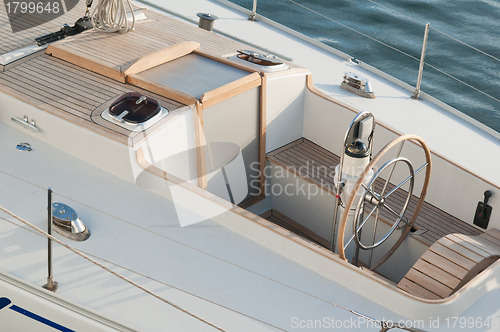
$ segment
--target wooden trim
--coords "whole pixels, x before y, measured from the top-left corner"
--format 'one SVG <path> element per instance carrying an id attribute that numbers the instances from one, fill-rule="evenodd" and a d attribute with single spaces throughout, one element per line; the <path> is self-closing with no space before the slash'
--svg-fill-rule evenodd
<path id="1" fill-rule="evenodd" d="M 182 92 L 161 84 L 157 82 L 152 81 L 139 76 L 141 74 L 131 74 L 126 77 L 126 83 L 139 87 L 162 96 L 187 105 L 191 105 L 197 103 L 198 99 L 192 96 Z"/>
<path id="2" fill-rule="evenodd" d="M 260 217 L 266 219 L 271 216 L 272 216 L 272 212 L 273 210 L 271 209 L 269 210 L 268 210 L 260 215 Z"/>
<path id="3" fill-rule="evenodd" d="M 337 100 L 336 100 L 322 92 L 317 89 L 314 85 L 312 81 L 312 74 L 307 75 L 306 82 L 307 88 L 314 94 L 324 99 L 342 107 L 357 114 L 361 112 L 360 110 Z M 500 186 L 495 184 L 476 174 L 472 171 L 462 166 L 442 155 L 430 149 L 431 155 L 438 157 L 456 167 L 488 184 L 495 188 L 500 190 Z M 391 128 L 386 125 L 376 121 L 376 124 L 385 129 L 401 137 L 403 134 Z M 413 145 L 417 143 L 410 141 Z"/>
<path id="4" fill-rule="evenodd" d="M 260 175 L 259 182 L 259 186 L 260 194 L 265 197 L 266 191 L 266 176 L 265 172 L 266 160 L 266 143 L 267 121 L 267 75 L 263 74 L 261 78 L 260 95 L 260 101 L 259 124 L 259 161 L 260 165 L 259 169 Z"/>
<path id="5" fill-rule="evenodd" d="M 130 66 L 124 72 L 125 77 L 129 75 L 136 74 L 170 61 L 186 55 L 200 48 L 200 44 L 195 42 L 184 42 L 177 44 L 155 52 L 149 54 L 141 58 L 134 63 Z"/>
<path id="6" fill-rule="evenodd" d="M 194 113 L 194 121 L 196 153 L 197 165 L 198 185 L 200 188 L 205 189 L 207 188 L 206 151 L 205 150 L 206 144 L 204 135 L 203 112 L 203 107 L 201 103 L 197 102 L 195 106 Z"/>
<path id="7" fill-rule="evenodd" d="M 200 100 L 203 104 L 203 108 L 207 108 L 214 105 L 247 91 L 257 87 L 261 85 L 261 76 L 255 72 L 237 80 L 224 85 L 220 87 L 205 93 L 201 96 Z"/>
<path id="8" fill-rule="evenodd" d="M 46 50 L 46 54 L 77 65 L 78 66 L 89 70 L 120 82 L 126 83 L 126 78 L 123 72 L 117 69 L 110 67 L 97 59 L 89 59 L 67 51 L 57 47 L 61 44 L 50 44 Z"/>
<path id="9" fill-rule="evenodd" d="M 253 73 L 258 71 L 240 64 L 234 61 L 223 56 L 215 56 L 199 49 L 192 52 L 195 53 L 201 56 L 203 56 L 211 59 L 228 65 L 245 71 Z"/>
<path id="10" fill-rule="evenodd" d="M 265 199 L 265 196 L 263 195 L 257 195 L 259 196 L 255 196 L 239 204 L 238 206 L 243 209 L 246 209 L 251 206 Z"/>
<path id="11" fill-rule="evenodd" d="M 215 203 L 244 218 L 274 233 L 298 244 L 354 272 L 358 273 L 383 286 L 389 290 L 394 291 L 405 297 L 421 303 L 430 304 L 443 304 L 454 300 L 481 279 L 477 278 L 460 289 L 459 291 L 444 299 L 430 300 L 418 297 L 399 289 L 390 282 L 375 276 L 371 271 L 366 271 L 340 259 L 338 256 L 326 248 L 311 243 L 306 240 L 296 236 L 295 234 L 280 227 L 267 220 L 239 207 L 232 204 L 223 199 L 169 174 L 148 163 L 144 157 L 143 148 L 136 150 L 136 159 L 140 167 L 149 172 L 174 183 L 183 186 L 188 190 Z M 481 273 L 479 277 L 485 276 L 493 270 L 500 267 L 500 261 L 497 261 Z"/>

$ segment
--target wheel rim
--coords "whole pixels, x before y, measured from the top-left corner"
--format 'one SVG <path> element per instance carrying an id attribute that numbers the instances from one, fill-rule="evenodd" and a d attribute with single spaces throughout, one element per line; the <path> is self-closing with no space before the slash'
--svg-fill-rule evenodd
<path id="1" fill-rule="evenodd" d="M 424 151 L 426 162 L 419 170 L 425 167 L 426 169 L 424 182 L 416 208 L 409 222 L 409 227 L 405 228 L 397 242 L 393 246 L 384 256 L 372 265 L 371 269 L 374 270 L 384 263 L 396 250 L 404 240 L 409 233 L 414 224 L 420 210 L 425 200 L 430 178 L 431 170 L 431 157 L 429 149 L 423 139 L 416 135 L 402 135 L 390 142 L 375 156 L 363 171 L 355 184 L 351 194 L 345 205 L 343 214 L 339 226 L 339 230 L 337 238 L 337 250 L 340 258 L 347 261 L 345 256 L 344 239 L 346 225 L 348 217 L 348 212 L 352 207 L 356 194 L 358 191 L 367 175 L 370 171 L 381 158 L 387 152 L 396 145 L 404 141 L 410 140 L 418 142 Z"/>

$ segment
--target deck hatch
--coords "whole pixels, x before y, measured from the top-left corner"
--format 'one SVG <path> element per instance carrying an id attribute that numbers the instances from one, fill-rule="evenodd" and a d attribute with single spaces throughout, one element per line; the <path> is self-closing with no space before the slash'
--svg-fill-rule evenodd
<path id="1" fill-rule="evenodd" d="M 127 122 L 136 124 L 145 122 L 155 116 L 161 111 L 161 107 L 158 101 L 150 97 L 141 94 L 137 92 L 130 92 L 123 95 L 113 102 L 109 109 L 109 113 L 113 116 L 120 122 L 126 121 Z"/>

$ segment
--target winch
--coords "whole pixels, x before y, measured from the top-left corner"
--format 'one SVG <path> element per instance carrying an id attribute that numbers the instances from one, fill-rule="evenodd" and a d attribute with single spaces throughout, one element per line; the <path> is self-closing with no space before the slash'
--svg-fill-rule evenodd
<path id="1" fill-rule="evenodd" d="M 53 209 L 52 214 L 52 218 L 54 229 L 56 232 L 68 238 L 78 241 L 84 241 L 90 237 L 90 232 L 80 219 L 74 209 L 67 205 L 62 203 L 53 203 L 52 206 Z"/>

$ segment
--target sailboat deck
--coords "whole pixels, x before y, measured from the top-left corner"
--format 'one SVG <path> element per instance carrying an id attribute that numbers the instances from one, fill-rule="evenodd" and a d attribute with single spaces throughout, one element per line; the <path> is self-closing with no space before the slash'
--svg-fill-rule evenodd
<path id="1" fill-rule="evenodd" d="M 307 139 L 301 138 L 267 154 L 267 158 L 271 161 L 293 172 L 306 180 L 316 184 L 328 191 L 334 194 L 333 171 L 338 164 L 340 160 L 338 156 L 319 146 Z M 429 246 L 448 234 L 457 233 L 467 235 L 480 235 L 482 231 L 451 215 L 427 202 L 425 202 L 413 227 L 421 231 L 411 236 Z M 395 207 L 401 207 L 407 194 L 403 189 L 398 189 L 395 193 L 388 198 L 388 205 Z M 413 196 L 409 204 L 407 212 L 407 216 L 411 215 L 415 209 L 418 200 L 417 196 Z M 384 184 L 384 180 L 379 178 L 375 183 L 376 191 L 380 192 Z M 381 219 L 392 220 L 391 214 L 381 209 Z M 395 186 L 389 183 L 388 190 L 392 190 Z"/>
<path id="2" fill-rule="evenodd" d="M 85 2 L 81 1 L 76 4 L 76 6 L 64 15 L 58 17 L 50 21 L 38 26 L 32 27 L 32 23 L 22 18 L 17 18 L 15 24 L 19 29 L 26 27 L 27 29 L 15 34 L 12 30 L 8 16 L 4 6 L 0 7 L 0 34 L 2 38 L 0 45 L 0 55 L 34 44 L 34 39 L 43 35 L 57 31 L 66 23 L 71 24 L 81 17 L 85 11 Z M 2 71 L 2 67 L 0 64 L 0 71 Z"/>
<path id="3" fill-rule="evenodd" d="M 194 105 L 199 98 L 180 98 L 185 94 L 179 92 L 180 97 L 176 98 L 147 86 L 138 86 L 116 80 L 96 69 L 100 66 L 120 72 L 143 57 L 183 42 L 194 42 L 200 44 L 199 53 L 206 57 L 231 63 L 223 59 L 229 54 L 234 54 L 239 49 L 248 49 L 246 45 L 218 34 L 201 29 L 197 25 L 175 19 L 154 11 L 144 10 L 147 20 L 137 21 L 135 30 L 128 33 L 101 33 L 90 30 L 51 44 L 47 52 L 41 51 L 4 66 L 0 64 L 0 91 L 30 105 L 125 144 L 131 132 L 115 124 L 100 120 L 99 114 L 114 100 L 124 93 L 134 91 L 146 94 L 160 101 L 164 107 L 172 111 L 186 105 Z M 0 55 L 35 44 L 34 38 L 59 30 L 64 23 L 73 24 L 86 10 L 82 1 L 74 9 L 52 21 L 14 34 L 10 27 L 5 7 L 0 7 L 0 33 L 2 37 L 0 44 Z M 67 56 L 59 59 L 48 52 L 55 47 L 63 50 Z M 97 66 L 86 65 L 81 59 Z"/>

